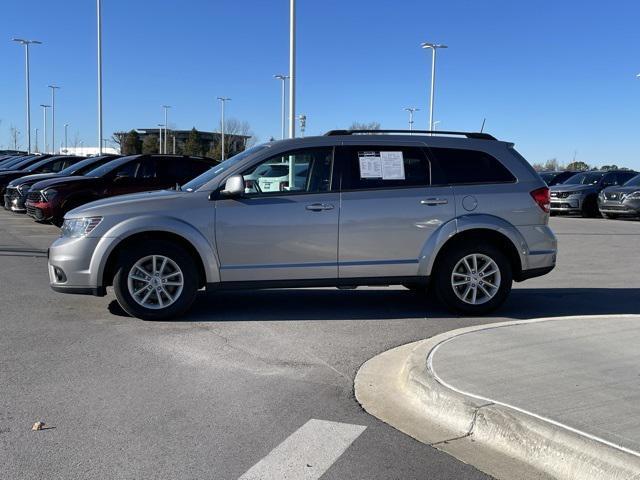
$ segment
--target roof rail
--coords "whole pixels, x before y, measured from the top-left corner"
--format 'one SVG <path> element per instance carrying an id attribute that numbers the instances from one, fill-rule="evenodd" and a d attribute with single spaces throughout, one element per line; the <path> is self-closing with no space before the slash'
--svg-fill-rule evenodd
<path id="1" fill-rule="evenodd" d="M 415 130 L 331 130 L 324 134 L 327 136 L 352 135 L 357 134 L 390 134 L 394 133 L 409 134 L 421 134 L 444 135 L 455 135 L 464 136 L 471 139 L 494 140 L 498 140 L 490 134 L 479 132 L 468 132 L 446 131 Z"/>

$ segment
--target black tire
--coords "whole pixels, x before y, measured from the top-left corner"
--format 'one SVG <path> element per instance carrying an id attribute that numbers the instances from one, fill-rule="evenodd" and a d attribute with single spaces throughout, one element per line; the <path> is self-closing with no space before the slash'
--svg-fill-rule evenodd
<path id="1" fill-rule="evenodd" d="M 443 253 L 436 266 L 434 276 L 436 293 L 440 301 L 451 311 L 473 316 L 486 314 L 495 310 L 503 304 L 511 290 L 513 278 L 512 266 L 508 258 L 501 252 L 499 248 L 489 243 L 478 245 L 466 242 L 451 247 Z M 474 254 L 480 254 L 488 257 L 494 261 L 498 268 L 500 276 L 500 284 L 497 291 L 491 299 L 482 304 L 472 304 L 465 302 L 456 295 L 452 281 L 452 275 L 457 264 L 465 257 Z"/>
<path id="2" fill-rule="evenodd" d="M 599 216 L 599 212 L 597 204 L 597 200 L 595 196 L 591 196 L 586 198 L 582 205 L 581 214 L 583 218 L 593 218 Z"/>
<path id="3" fill-rule="evenodd" d="M 180 246 L 171 242 L 160 240 L 150 240 L 126 249 L 119 256 L 113 280 L 114 291 L 118 302 L 125 311 L 132 316 L 145 320 L 167 320 L 182 316 L 191 306 L 195 300 L 198 288 L 198 273 L 195 262 L 191 255 Z M 128 283 L 129 272 L 139 260 L 152 255 L 160 255 L 172 259 L 182 272 L 183 285 L 182 290 L 177 299 L 167 307 L 155 309 L 144 307 L 133 298 L 129 290 Z"/>

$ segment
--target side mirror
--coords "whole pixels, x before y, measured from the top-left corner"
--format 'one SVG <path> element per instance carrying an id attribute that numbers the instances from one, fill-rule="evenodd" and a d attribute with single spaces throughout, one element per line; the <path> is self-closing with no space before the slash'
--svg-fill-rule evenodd
<path id="1" fill-rule="evenodd" d="M 242 175 L 233 175 L 226 180 L 225 187 L 220 193 L 222 197 L 230 198 L 242 196 L 245 192 L 245 183 L 244 179 Z"/>
<path id="2" fill-rule="evenodd" d="M 120 184 L 120 185 L 129 183 L 131 181 L 131 177 L 130 177 L 127 175 L 124 175 L 120 176 L 116 176 L 114 179 L 114 183 L 116 184 Z"/>

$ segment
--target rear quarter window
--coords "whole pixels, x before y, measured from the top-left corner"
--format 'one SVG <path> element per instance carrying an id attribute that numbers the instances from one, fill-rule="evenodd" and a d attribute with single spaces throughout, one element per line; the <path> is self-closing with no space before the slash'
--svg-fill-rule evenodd
<path id="1" fill-rule="evenodd" d="M 429 147 L 428 151 L 432 158 L 434 184 L 480 184 L 511 183 L 517 181 L 514 176 L 498 159 L 483 151 L 464 149 Z"/>

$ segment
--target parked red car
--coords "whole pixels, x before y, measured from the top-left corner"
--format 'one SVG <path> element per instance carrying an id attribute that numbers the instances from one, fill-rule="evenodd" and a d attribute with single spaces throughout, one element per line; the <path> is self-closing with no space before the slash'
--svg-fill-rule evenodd
<path id="1" fill-rule="evenodd" d="M 36 183 L 32 186 L 27 198 L 26 205 L 27 213 L 38 221 L 50 221 L 58 226 L 62 224 L 65 214 L 72 209 L 89 202 L 117 195 L 171 188 L 187 182 L 214 166 L 217 162 L 209 158 L 173 155 L 133 155 L 114 160 L 95 169 L 82 176 L 75 176 L 51 179 Z"/>

